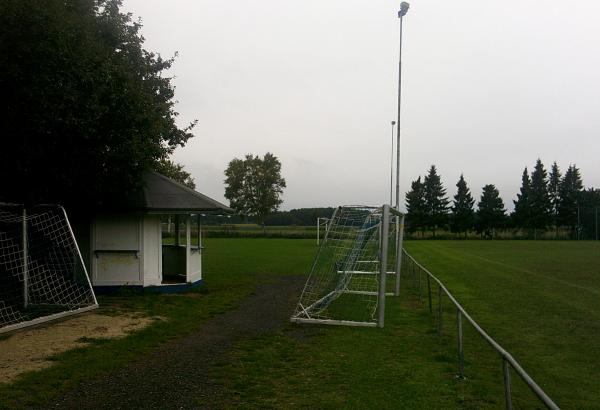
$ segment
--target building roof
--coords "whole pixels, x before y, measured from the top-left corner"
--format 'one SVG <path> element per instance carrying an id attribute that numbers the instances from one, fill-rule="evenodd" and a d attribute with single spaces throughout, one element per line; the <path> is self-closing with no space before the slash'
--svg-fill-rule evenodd
<path id="1" fill-rule="evenodd" d="M 187 187 L 167 177 L 156 172 L 148 172 L 144 177 L 144 188 L 127 198 L 124 205 L 129 210 L 143 211 L 154 213 L 175 213 L 208 212 L 215 211 L 229 213 L 234 212 L 231 208 L 209 197 Z"/>

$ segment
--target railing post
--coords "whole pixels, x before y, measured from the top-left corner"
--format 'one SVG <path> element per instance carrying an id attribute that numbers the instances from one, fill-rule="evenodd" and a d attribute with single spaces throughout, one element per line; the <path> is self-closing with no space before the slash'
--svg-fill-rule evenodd
<path id="1" fill-rule="evenodd" d="M 464 364 L 463 341 L 462 315 L 461 311 L 457 308 L 457 328 L 458 360 L 459 376 L 461 379 L 464 378 Z"/>
<path id="2" fill-rule="evenodd" d="M 442 289 L 440 284 L 438 287 L 438 335 L 441 336 L 442 334 Z"/>
<path id="3" fill-rule="evenodd" d="M 389 227 L 389 215 L 390 217 L 389 205 L 384 205 L 380 231 L 380 251 L 379 260 L 380 271 L 378 299 L 378 327 L 384 328 L 385 310 L 386 285 L 387 271 L 387 257 L 388 249 Z"/>
<path id="4" fill-rule="evenodd" d="M 511 384 L 510 369 L 508 361 L 504 357 L 502 358 L 503 362 L 504 387 L 506 410 L 513 410 L 512 402 L 511 391 Z"/>
<path id="5" fill-rule="evenodd" d="M 432 301 L 431 284 L 429 274 L 427 274 L 427 278 L 428 294 L 429 309 L 430 315 L 432 312 Z"/>
<path id="6" fill-rule="evenodd" d="M 422 300 L 422 273 L 423 273 L 421 269 L 419 269 L 418 283 L 419 285 L 419 301 L 421 304 Z"/>
<path id="7" fill-rule="evenodd" d="M 413 289 L 416 288 L 416 281 L 417 281 L 416 277 L 417 273 L 416 274 L 417 269 L 421 269 L 415 264 L 413 264 L 413 273 L 412 277 L 413 285 Z"/>

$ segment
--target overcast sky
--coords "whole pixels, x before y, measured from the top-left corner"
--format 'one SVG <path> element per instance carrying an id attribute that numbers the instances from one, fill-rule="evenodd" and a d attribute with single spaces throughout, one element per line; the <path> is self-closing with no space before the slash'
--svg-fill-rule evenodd
<path id="1" fill-rule="evenodd" d="M 269 151 L 280 158 L 287 185 L 282 209 L 349 204 L 379 205 L 389 200 L 391 123 L 396 117 L 398 46 L 398 2 L 385 0 L 187 0 L 124 0 L 124 9 L 142 18 L 146 48 L 167 57 L 180 52 L 172 71 L 182 126 L 197 118 L 196 137 L 173 155 L 195 178 L 198 190 L 218 200 L 224 201 L 224 170 L 231 159 L 249 153 L 262 155 Z M 425 174 L 432 163 L 436 165 L 450 197 L 456 193 L 455 185 L 462 172 L 477 200 L 484 184 L 496 184 L 509 210 L 519 188 L 522 170 L 540 157 L 548 169 L 555 160 L 563 170 L 572 162 L 581 169 L 585 187 L 600 187 L 600 3 L 594 1 L 523 0 L 516 2 L 481 0 L 414 0 L 404 20 L 401 183 L 402 200 L 413 179 Z"/>

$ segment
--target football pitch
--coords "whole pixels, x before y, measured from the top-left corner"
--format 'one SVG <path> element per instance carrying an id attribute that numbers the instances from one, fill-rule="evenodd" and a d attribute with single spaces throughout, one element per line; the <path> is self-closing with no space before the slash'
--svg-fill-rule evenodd
<path id="1" fill-rule="evenodd" d="M 519 361 L 529 373 L 562 408 L 594 408 L 600 400 L 597 381 L 600 374 L 600 243 L 588 241 L 413 241 L 406 244 L 407 251 L 442 280 L 481 326 Z"/>
<path id="2" fill-rule="evenodd" d="M 448 301 L 444 301 L 444 329 L 442 337 L 437 337 L 435 316 L 428 313 L 426 295 L 420 302 L 406 274 L 401 299 L 388 298 L 385 329 L 377 330 L 303 326 L 309 336 L 298 336 L 298 326 L 292 326 L 277 334 L 237 344 L 228 362 L 216 372 L 229 390 L 237 406 L 386 408 L 504 408 L 502 360 L 469 325 L 464 325 L 465 380 L 457 379 L 456 312 Z M 440 278 L 476 321 L 514 357 L 559 406 L 566 408 L 595 408 L 600 400 L 597 381 L 600 376 L 600 243 L 587 242 L 521 241 L 407 241 L 406 246 L 409 253 Z M 517 408 L 543 408 L 542 404 L 513 371 L 513 405 Z"/>
<path id="3" fill-rule="evenodd" d="M 438 337 L 436 317 L 437 297 L 433 298 L 434 315 L 429 312 L 427 294 L 421 298 L 409 272 L 404 272 L 400 298 L 387 297 L 385 329 L 291 324 L 286 319 L 292 312 L 279 311 L 280 323 L 260 336 L 239 336 L 203 375 L 219 394 L 207 395 L 200 390 L 192 392 L 199 407 L 238 408 L 367 408 L 456 409 L 505 408 L 501 357 L 464 321 L 465 380 L 457 378 L 456 312 L 446 298 L 443 303 L 443 334 Z M 511 354 L 561 408 L 598 408 L 600 368 L 600 242 L 520 241 L 406 241 L 405 249 L 441 280 L 476 321 Z M 121 294 L 100 300 L 107 312 L 133 311 L 164 318 L 150 327 L 119 340 L 95 341 L 89 346 L 53 357 L 54 366 L 28 374 L 13 384 L 0 384 L 0 408 L 42 407 L 65 390 L 79 392 L 85 381 L 111 374 L 145 356 L 164 343 L 203 333 L 204 322 L 225 312 L 234 311 L 264 283 L 283 284 L 308 272 L 316 249 L 315 240 L 295 239 L 211 238 L 206 239 L 205 287 L 185 296 Z M 514 408 L 540 408 L 544 407 L 512 371 Z M 297 294 L 286 304 L 293 307 Z"/>

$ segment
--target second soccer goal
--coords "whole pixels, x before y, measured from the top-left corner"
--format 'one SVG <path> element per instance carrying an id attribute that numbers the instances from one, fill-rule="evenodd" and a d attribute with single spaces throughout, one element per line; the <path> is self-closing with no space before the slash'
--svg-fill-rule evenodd
<path id="1" fill-rule="evenodd" d="M 335 210 L 311 267 L 310 273 L 291 320 L 300 323 L 314 323 L 359 326 L 376 326 L 383 327 L 385 314 L 385 297 L 396 294 L 399 287 L 404 216 L 387 205 L 380 207 L 354 206 L 343 206 Z M 390 275 L 392 280 L 387 280 Z"/>

